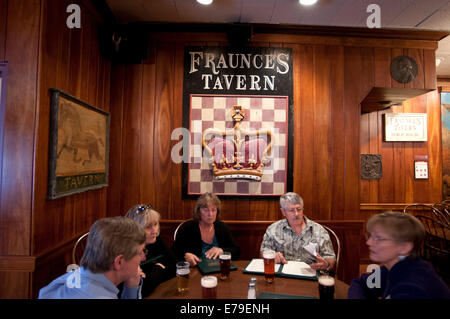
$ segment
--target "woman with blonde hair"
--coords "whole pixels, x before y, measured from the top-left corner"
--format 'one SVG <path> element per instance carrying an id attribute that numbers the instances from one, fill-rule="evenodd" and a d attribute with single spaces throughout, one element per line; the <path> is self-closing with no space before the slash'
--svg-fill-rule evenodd
<path id="1" fill-rule="evenodd" d="M 160 236 L 160 214 L 147 204 L 138 204 L 129 209 L 125 216 L 134 220 L 144 228 L 146 235 L 146 242 L 145 251 L 146 259 L 141 263 L 141 267 L 146 277 L 143 279 L 142 292 L 143 297 L 147 296 L 161 283 L 175 276 L 175 268 L 176 260 L 174 255 L 165 242 Z"/>
<path id="2" fill-rule="evenodd" d="M 359 299 L 409 299 L 450 298 L 450 292 L 448 287 L 438 275 L 430 264 L 424 261 L 419 257 L 425 234 L 425 230 L 421 222 L 414 216 L 398 212 L 387 211 L 371 217 L 368 221 L 366 227 L 368 232 L 366 236 L 370 259 L 377 264 L 381 264 L 381 268 L 376 268 L 373 274 L 364 274 L 359 278 L 352 281 L 348 293 L 348 298 Z"/>
<path id="3" fill-rule="evenodd" d="M 218 258 L 220 254 L 226 251 L 230 252 L 233 260 L 239 259 L 240 249 L 235 243 L 226 224 L 220 221 L 220 212 L 221 204 L 219 199 L 215 194 L 207 192 L 201 195 L 198 199 L 195 206 L 192 220 L 187 221 L 181 225 L 172 248 L 178 260 L 187 261 L 192 267 L 203 259 L 214 259 Z"/>

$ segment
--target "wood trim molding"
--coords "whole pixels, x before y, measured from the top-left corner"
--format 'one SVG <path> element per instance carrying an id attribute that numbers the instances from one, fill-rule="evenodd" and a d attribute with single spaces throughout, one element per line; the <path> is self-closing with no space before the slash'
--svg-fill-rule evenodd
<path id="1" fill-rule="evenodd" d="M 361 211 L 380 210 L 403 210 L 405 206 L 409 205 L 414 203 L 361 203 L 360 205 L 360 209 Z M 433 205 L 430 203 L 424 203 L 427 205 Z"/>
<path id="2" fill-rule="evenodd" d="M 33 272 L 35 269 L 35 262 L 36 258 L 31 256 L 0 256 L 0 271 L 10 271 L 29 272 Z"/>

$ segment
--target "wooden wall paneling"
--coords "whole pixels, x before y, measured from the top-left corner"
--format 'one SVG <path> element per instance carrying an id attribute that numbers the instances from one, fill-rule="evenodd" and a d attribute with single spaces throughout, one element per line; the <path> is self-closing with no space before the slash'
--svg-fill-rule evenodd
<path id="1" fill-rule="evenodd" d="M 174 70 L 173 79 L 174 83 L 173 106 L 172 112 L 173 112 L 172 124 L 171 129 L 172 129 L 171 133 L 177 129 L 182 128 L 183 124 L 183 89 L 184 67 L 184 43 L 179 41 L 175 43 L 174 58 Z M 182 163 L 177 163 L 171 158 L 172 181 L 171 182 L 172 199 L 173 205 L 169 215 L 173 216 L 174 212 L 182 207 Z M 170 142 L 171 148 L 170 153 L 173 147 L 179 142 L 175 140 Z M 190 141 L 183 141 L 186 143 Z"/>
<path id="2" fill-rule="evenodd" d="M 99 57 L 99 43 L 98 39 L 97 30 L 95 26 L 95 21 L 89 18 L 88 22 L 88 26 L 91 31 L 91 35 L 90 40 L 87 44 L 89 48 L 88 69 L 86 74 L 88 84 L 87 99 L 92 105 L 99 106 L 96 100 L 98 87 L 101 85 L 98 81 L 99 71 L 98 59 Z"/>
<path id="3" fill-rule="evenodd" d="M 360 112 L 361 92 L 356 88 L 360 88 L 361 79 L 360 78 L 362 66 L 361 57 L 361 49 L 357 47 L 345 47 L 344 52 L 345 80 L 345 94 L 344 98 L 345 114 L 345 146 L 345 193 L 344 204 L 345 202 L 346 219 L 358 219 L 359 209 L 360 161 L 359 138 L 359 130 Z"/>
<path id="4" fill-rule="evenodd" d="M 331 157 L 332 159 L 330 136 L 332 126 L 331 111 L 331 97 L 330 88 L 331 66 L 330 58 L 326 51 L 326 47 L 322 45 L 316 45 L 314 48 L 314 69 L 315 79 L 314 84 L 316 92 L 314 103 L 314 136 L 313 140 L 314 172 L 313 182 L 316 186 L 313 195 L 316 200 L 316 204 L 313 211 L 311 218 L 316 219 L 329 219 L 331 211 L 331 186 L 332 182 L 331 175 Z"/>
<path id="5" fill-rule="evenodd" d="M 110 133 L 109 173 L 108 202 L 107 216 L 117 216 L 122 214 L 122 170 L 124 165 L 122 155 L 123 145 L 124 115 L 125 93 L 125 79 L 126 67 L 122 65 L 112 67 L 111 74 L 111 80 Z M 127 100 L 126 106 L 130 105 Z M 144 170 L 144 175 L 147 170 Z M 145 134 L 143 138 L 145 141 Z"/>
<path id="6" fill-rule="evenodd" d="M 312 102 L 315 100 L 315 83 L 313 46 L 302 45 L 298 47 L 299 60 L 298 62 L 299 74 L 300 72 L 298 87 L 295 88 L 294 95 L 299 95 L 299 104 L 294 104 L 294 174 L 293 181 L 294 191 L 298 193 L 304 199 L 304 208 L 307 210 L 312 210 L 314 201 L 314 187 L 313 182 L 314 163 L 313 152 L 314 146 L 313 142 L 314 138 L 314 127 L 310 125 L 314 122 L 314 106 Z"/>
<path id="7" fill-rule="evenodd" d="M 378 126 L 378 136 L 377 140 L 379 147 L 379 152 L 382 157 L 382 178 L 378 182 L 378 194 L 379 194 L 377 202 L 389 203 L 394 201 L 394 177 L 396 173 L 394 170 L 394 164 L 396 160 L 394 156 L 394 148 L 392 142 L 383 142 L 384 114 L 388 113 L 392 113 L 392 109 L 388 109 L 377 112 L 379 116 L 377 120 Z"/>
<path id="8" fill-rule="evenodd" d="M 8 72 L 7 95 L 5 110 L 5 118 L 1 128 L 3 141 L 0 181 L 0 259 L 2 260 L 0 268 L 0 298 L 28 298 L 30 294 L 30 274 L 33 269 L 13 269 L 16 262 L 30 258 L 32 234 L 31 229 L 33 178 L 34 138 L 36 110 L 38 59 L 39 53 L 40 1 L 2 1 L 0 5 L 0 43 L 0 60 L 8 61 Z"/>
<path id="9" fill-rule="evenodd" d="M 403 169 L 405 173 L 405 203 L 411 203 L 415 202 L 414 197 L 414 166 L 413 159 L 414 161 L 413 150 L 413 142 L 404 142 L 404 158 Z M 403 102 L 403 113 L 413 113 L 414 111 L 412 107 L 412 98 Z"/>
<path id="10" fill-rule="evenodd" d="M 370 115 L 373 113 L 367 113 L 361 114 L 360 125 L 360 150 L 361 154 L 371 154 L 370 141 L 370 135 L 371 131 L 370 120 Z M 369 180 L 361 179 L 360 184 L 360 199 L 361 203 L 370 203 L 372 194 L 371 189 L 371 181 Z"/>
<path id="11" fill-rule="evenodd" d="M 63 90 L 88 103 L 108 111 L 110 110 L 109 101 L 110 62 L 105 60 L 100 56 L 99 47 L 95 45 L 97 40 L 97 25 L 93 21 L 96 17 L 88 10 L 82 9 L 82 28 L 69 30 L 66 26 L 66 16 L 65 11 L 69 1 L 63 1 L 48 0 L 42 2 L 41 29 L 40 65 L 39 82 L 40 87 L 38 128 L 36 132 L 36 150 L 44 150 L 36 153 L 35 164 L 35 177 L 33 205 L 33 248 L 32 253 L 36 258 L 36 268 L 33 278 L 33 295 L 36 296 L 39 289 L 57 276 L 65 272 L 67 264 L 71 262 L 70 257 L 70 252 L 75 240 L 91 226 L 94 221 L 107 215 L 107 195 L 109 188 L 90 191 L 53 200 L 46 200 L 48 172 L 48 150 L 50 107 L 50 88 L 57 88 Z M 65 246 L 63 253 L 57 252 Z"/>
<path id="12" fill-rule="evenodd" d="M 5 50 L 5 59 L 9 62 L 7 94 L 4 128 L 3 161 L 1 186 L 2 188 L 0 205 L 0 255 L 10 254 L 15 255 L 29 255 L 31 239 L 31 201 L 33 174 L 33 160 L 34 134 L 36 107 L 37 75 L 38 44 L 39 34 L 40 1 L 8 1 L 7 30 Z"/>
<path id="13" fill-rule="evenodd" d="M 171 42 L 160 42 L 157 47 L 156 60 L 156 83 L 155 98 L 154 155 L 154 174 L 155 178 L 158 183 L 158 188 L 155 198 L 155 207 L 163 212 L 171 211 L 173 196 L 171 191 L 172 187 L 171 171 L 172 167 L 170 155 L 171 151 L 171 139 L 173 111 L 174 67 L 173 63 L 174 57 L 174 44 Z"/>
<path id="14" fill-rule="evenodd" d="M 154 177 L 154 169 L 155 164 L 154 159 L 154 130 L 155 90 L 155 67 L 154 59 L 155 53 L 155 49 L 153 45 L 149 46 L 151 50 L 150 54 L 153 58 L 153 63 L 148 62 L 143 64 L 142 93 L 142 104 L 140 138 L 140 162 L 145 164 L 141 165 L 140 176 L 140 189 L 139 202 L 154 204 L 155 200 L 155 192 L 157 191 L 158 187 Z M 160 211 L 162 218 L 169 218 L 166 211 Z"/>
<path id="15" fill-rule="evenodd" d="M 430 197 L 429 191 L 432 178 L 429 173 L 429 179 L 425 180 L 414 180 L 414 191 L 414 201 L 422 203 L 426 202 Z M 427 96 L 428 95 L 424 94 L 411 99 L 411 102 L 413 107 L 414 113 L 427 113 Z M 429 160 L 434 154 L 430 154 L 428 151 L 428 142 L 413 142 L 413 156 L 420 155 L 427 155 Z M 414 162 L 414 157 L 409 160 Z"/>
<path id="16" fill-rule="evenodd" d="M 438 91 L 434 91 L 426 94 L 427 104 L 428 130 L 428 140 L 427 145 L 429 157 L 429 174 L 430 176 L 428 188 L 429 195 L 428 202 L 434 203 L 442 200 L 442 172 L 443 168 L 442 155 L 442 137 L 440 133 L 436 128 L 440 128 L 441 126 L 440 95 Z"/>
<path id="17" fill-rule="evenodd" d="M 30 298 L 28 286 L 30 281 L 30 273 L 28 272 L 4 271 L 0 271 L 0 299 L 23 299 Z"/>
<path id="18" fill-rule="evenodd" d="M 87 29 L 83 25 L 81 29 L 74 28 L 70 30 L 70 49 L 69 72 L 69 80 L 68 89 L 70 93 L 76 96 L 80 96 L 81 92 L 81 85 L 83 77 L 82 68 L 81 70 L 82 56 L 83 34 Z M 82 19 L 82 23 L 86 23 L 85 20 L 87 19 Z"/>
<path id="19" fill-rule="evenodd" d="M 435 50 L 432 50 L 424 49 L 423 51 L 424 79 L 424 87 L 428 89 L 436 89 L 436 85 L 437 81 L 436 77 Z"/>
<path id="20" fill-rule="evenodd" d="M 331 77 L 330 81 L 331 85 L 330 91 L 331 113 L 331 130 L 330 134 L 332 150 L 331 167 L 332 180 L 331 189 L 331 215 L 328 219 L 335 220 L 340 220 L 345 219 L 345 204 L 343 199 L 345 198 L 344 190 L 345 180 L 345 166 L 342 160 L 345 156 L 345 137 L 342 133 L 345 129 L 344 100 L 344 89 L 345 85 L 344 80 L 344 48 L 341 46 L 337 47 L 327 46 L 327 52 L 333 52 L 331 64 Z"/>
<path id="21" fill-rule="evenodd" d="M 121 208 L 119 214 L 124 215 L 128 209 L 140 201 L 140 170 L 141 166 L 140 159 L 141 120 L 142 94 L 142 65 L 131 65 L 126 68 L 125 77 L 123 116 L 123 132 L 122 155 L 122 190 L 121 194 L 122 198 Z"/>
<path id="22" fill-rule="evenodd" d="M 409 56 L 415 60 L 417 64 L 418 70 L 418 72 L 415 78 L 410 82 L 406 84 L 405 85 L 406 88 L 424 88 L 425 82 L 425 76 L 424 53 L 422 49 L 404 49 L 405 55 Z"/>

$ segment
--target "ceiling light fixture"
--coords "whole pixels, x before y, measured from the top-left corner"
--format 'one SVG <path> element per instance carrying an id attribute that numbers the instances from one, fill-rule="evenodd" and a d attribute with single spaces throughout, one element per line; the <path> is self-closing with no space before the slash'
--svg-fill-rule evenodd
<path id="1" fill-rule="evenodd" d="M 303 5 L 307 6 L 315 4 L 318 0 L 299 0 L 299 2 L 302 6 Z"/>
<path id="2" fill-rule="evenodd" d="M 212 3 L 214 1 L 212 0 L 197 0 L 197 2 L 203 5 L 208 5 Z"/>

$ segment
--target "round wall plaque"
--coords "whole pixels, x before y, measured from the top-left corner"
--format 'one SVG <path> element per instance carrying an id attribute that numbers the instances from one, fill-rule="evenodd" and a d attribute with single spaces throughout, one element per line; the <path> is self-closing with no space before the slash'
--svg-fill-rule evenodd
<path id="1" fill-rule="evenodd" d="M 390 70 L 391 76 L 397 81 L 401 83 L 408 83 L 412 81 L 416 77 L 418 73 L 418 68 L 417 64 L 414 59 L 408 56 L 397 56 L 391 61 Z"/>

